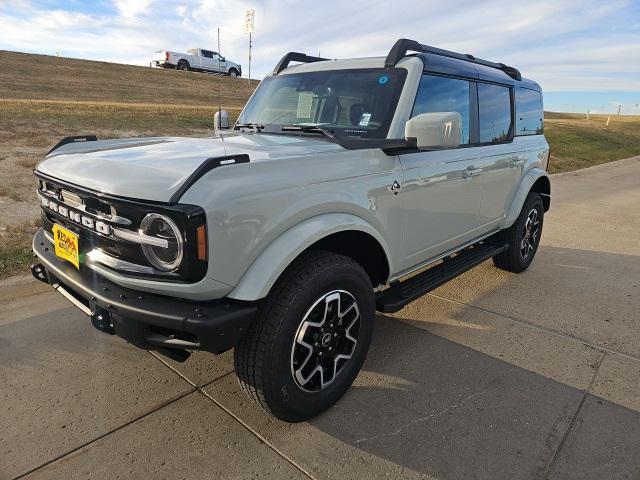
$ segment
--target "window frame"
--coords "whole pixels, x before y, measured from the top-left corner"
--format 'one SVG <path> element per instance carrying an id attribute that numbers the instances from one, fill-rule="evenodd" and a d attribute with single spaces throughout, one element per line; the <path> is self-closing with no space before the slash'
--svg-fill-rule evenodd
<path id="1" fill-rule="evenodd" d="M 462 144 L 454 148 L 436 148 L 420 149 L 425 151 L 434 150 L 453 150 L 463 148 L 468 148 L 512 143 L 515 137 L 516 106 L 515 105 L 515 86 L 511 84 L 491 81 L 459 75 L 448 74 L 423 70 L 416 92 L 410 115 L 412 114 L 418 99 L 419 90 L 422 77 L 427 75 L 446 78 L 462 80 L 469 82 L 469 104 L 470 108 L 469 129 L 469 143 Z M 508 89 L 510 102 L 510 128 L 506 139 L 502 141 L 480 142 L 480 117 L 478 87 L 479 83 L 500 86 Z M 414 117 L 410 116 L 409 119 Z"/>
<path id="2" fill-rule="evenodd" d="M 519 137 L 524 137 L 538 135 L 544 135 L 544 100 L 542 92 L 539 90 L 525 86 L 517 86 L 514 90 L 514 101 L 513 99 L 514 107 L 515 121 L 516 125 L 514 126 L 514 136 Z M 539 96 L 541 111 L 541 133 L 530 133 L 520 134 L 515 128 L 517 128 L 518 117 L 517 114 L 517 90 L 525 90 L 537 93 Z"/>
<path id="3" fill-rule="evenodd" d="M 413 118 L 413 112 L 415 109 L 423 77 L 428 75 L 430 76 L 458 80 L 462 80 L 468 82 L 469 86 L 469 142 L 458 146 L 457 148 L 465 148 L 473 145 L 474 141 L 474 132 L 477 127 L 477 89 L 474 84 L 473 80 L 463 76 L 460 76 L 423 71 L 423 72 L 418 83 L 418 87 L 411 110 L 409 119 Z M 447 148 L 447 150 L 451 150 L 451 148 Z M 476 136 L 475 141 L 478 141 Z"/>
<path id="4" fill-rule="evenodd" d="M 513 85 L 499 83 L 480 80 L 476 80 L 477 110 L 477 134 L 478 146 L 497 145 L 511 143 L 513 142 L 515 135 L 515 122 L 516 118 L 515 111 L 515 90 Z M 479 142 L 480 124 L 480 118 L 479 95 L 477 92 L 477 87 L 480 83 L 504 87 L 508 88 L 510 103 L 510 126 L 506 140 L 500 141 Z"/>

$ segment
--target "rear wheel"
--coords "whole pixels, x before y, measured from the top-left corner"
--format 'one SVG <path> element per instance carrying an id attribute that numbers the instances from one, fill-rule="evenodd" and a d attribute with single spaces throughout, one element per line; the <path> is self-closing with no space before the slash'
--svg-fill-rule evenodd
<path id="1" fill-rule="evenodd" d="M 534 192 L 530 192 L 527 197 L 517 220 L 510 228 L 504 231 L 504 234 L 509 243 L 508 249 L 492 258 L 496 267 L 515 273 L 519 273 L 525 270 L 532 262 L 538 248 L 542 232 L 544 212 L 544 208 L 542 200 L 539 194 Z"/>
<path id="2" fill-rule="evenodd" d="M 183 60 L 180 60 L 178 63 L 176 68 L 179 70 L 185 71 L 189 71 L 190 70 L 190 66 L 188 62 Z"/>
<path id="3" fill-rule="evenodd" d="M 345 256 L 323 251 L 315 251 L 306 253 L 288 269 L 261 306 L 257 319 L 235 350 L 235 369 L 243 390 L 265 410 L 283 421 L 296 422 L 311 418 L 334 404 L 347 390 L 360 370 L 370 344 L 373 328 L 374 309 L 373 290 L 369 277 L 359 264 Z"/>

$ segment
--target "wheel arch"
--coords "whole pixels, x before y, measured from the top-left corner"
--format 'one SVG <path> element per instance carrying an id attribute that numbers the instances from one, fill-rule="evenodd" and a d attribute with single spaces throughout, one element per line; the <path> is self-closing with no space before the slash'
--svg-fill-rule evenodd
<path id="1" fill-rule="evenodd" d="M 345 255 L 357 261 L 368 272 L 373 285 L 386 284 L 393 267 L 388 246 L 380 233 L 370 224 L 357 215 L 333 213 L 320 215 L 307 220 L 287 230 L 264 250 L 246 271 L 238 284 L 227 296 L 235 300 L 254 301 L 265 297 L 282 273 L 301 255 L 308 250 L 321 249 Z"/>
<path id="2" fill-rule="evenodd" d="M 508 228 L 514 223 L 518 216 L 529 192 L 533 191 L 541 195 L 545 212 L 549 210 L 551 198 L 551 188 L 549 176 L 545 171 L 539 168 L 533 168 L 526 173 L 521 181 L 509 207 L 505 219 L 501 228 Z"/>
<path id="3" fill-rule="evenodd" d="M 543 203 L 545 212 L 549 210 L 550 206 L 551 194 L 551 188 L 550 181 L 548 176 L 540 176 L 533 184 L 530 190 L 537 193 L 541 196 Z"/>

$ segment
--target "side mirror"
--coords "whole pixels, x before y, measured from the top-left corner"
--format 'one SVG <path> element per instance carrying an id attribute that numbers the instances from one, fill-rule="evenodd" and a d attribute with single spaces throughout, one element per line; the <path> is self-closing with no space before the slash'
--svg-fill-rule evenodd
<path id="1" fill-rule="evenodd" d="M 214 116 L 214 131 L 224 130 L 228 130 L 230 128 L 229 121 L 229 115 L 227 111 L 223 110 L 218 110 Z"/>
<path id="2" fill-rule="evenodd" d="M 405 128 L 405 138 L 416 137 L 418 148 L 455 148 L 460 145 L 462 136 L 462 130 L 461 126 L 462 122 L 461 115 L 457 112 L 436 112 L 420 114 L 407 121 Z"/>
<path id="3" fill-rule="evenodd" d="M 223 62 L 227 61 L 226 60 L 225 57 L 220 57 L 220 61 Z"/>

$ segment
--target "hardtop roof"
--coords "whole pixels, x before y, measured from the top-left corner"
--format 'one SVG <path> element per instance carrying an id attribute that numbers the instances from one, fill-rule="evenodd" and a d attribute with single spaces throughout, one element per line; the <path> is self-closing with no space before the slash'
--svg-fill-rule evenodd
<path id="1" fill-rule="evenodd" d="M 513 79 L 503 71 L 462 60 L 426 53 L 420 54 L 410 54 L 403 58 L 418 58 L 424 63 L 424 72 L 429 72 L 462 77 L 481 81 L 494 82 L 532 89 L 537 91 L 541 91 L 540 85 L 534 81 L 523 77 L 520 81 Z M 323 60 L 310 63 L 295 64 L 284 69 L 280 74 L 288 74 L 341 69 L 372 68 L 384 68 L 385 57 L 364 57 L 362 58 Z"/>

